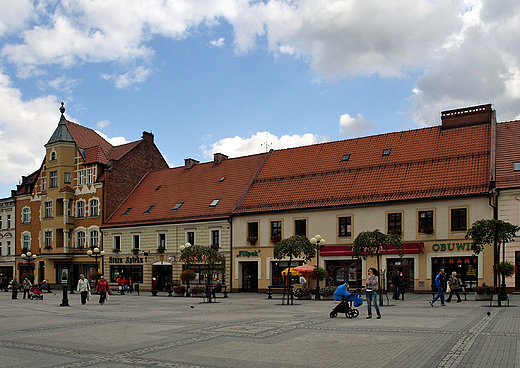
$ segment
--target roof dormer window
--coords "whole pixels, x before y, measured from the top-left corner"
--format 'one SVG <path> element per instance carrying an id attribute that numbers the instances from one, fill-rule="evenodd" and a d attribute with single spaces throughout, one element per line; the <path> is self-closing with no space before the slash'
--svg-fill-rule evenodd
<path id="1" fill-rule="evenodd" d="M 148 207 L 144 212 L 145 213 L 150 213 L 153 209 L 155 206 L 156 205 L 152 205 Z"/>
<path id="2" fill-rule="evenodd" d="M 128 214 L 131 210 L 133 207 L 131 207 L 127 208 L 123 213 L 122 216 L 124 216 Z"/>
<path id="3" fill-rule="evenodd" d="M 172 208 L 172 212 L 174 210 L 179 210 L 179 209 L 182 205 L 184 202 L 179 202 Z"/>
<path id="4" fill-rule="evenodd" d="M 346 154 L 342 157 L 342 161 L 344 162 L 349 161 L 351 155 L 350 154 Z"/>
<path id="5" fill-rule="evenodd" d="M 382 156 L 389 156 L 391 152 L 391 149 L 384 149 Z"/>
<path id="6" fill-rule="evenodd" d="M 220 200 L 220 198 L 216 198 L 218 199 L 214 199 L 209 206 L 210 207 L 216 207 Z"/>

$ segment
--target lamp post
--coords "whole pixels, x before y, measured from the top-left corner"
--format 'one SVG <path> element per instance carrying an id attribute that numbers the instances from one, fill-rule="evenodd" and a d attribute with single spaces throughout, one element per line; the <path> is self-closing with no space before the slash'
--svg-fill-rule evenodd
<path id="1" fill-rule="evenodd" d="M 317 234 L 312 238 L 310 240 L 311 244 L 316 245 L 317 251 L 317 267 L 320 267 L 319 261 L 320 247 L 324 245 L 326 240 L 322 238 L 321 235 Z M 315 299 L 321 299 L 320 295 L 319 278 L 318 276 L 316 279 L 316 286 Z"/>
<path id="2" fill-rule="evenodd" d="M 28 266 L 31 263 L 29 262 L 34 262 L 34 261 L 38 256 L 35 254 L 33 254 L 29 251 L 28 250 L 25 254 L 21 254 L 21 258 L 24 260 L 26 260 Z"/>
<path id="3" fill-rule="evenodd" d="M 181 250 L 181 255 L 191 247 L 192 245 L 191 243 L 187 242 L 185 245 L 181 244 L 179 248 L 180 252 Z M 188 297 L 192 296 L 191 295 L 189 291 L 189 280 L 187 280 L 186 283 L 186 292 L 185 296 Z M 189 255 L 185 258 L 188 268 L 186 269 L 189 269 Z"/>
<path id="4" fill-rule="evenodd" d="M 106 255 L 105 251 L 99 251 L 101 250 L 97 247 L 96 247 L 92 250 L 93 249 L 89 249 L 86 254 L 90 257 L 95 257 L 96 266 L 96 270 L 97 272 L 99 268 L 98 265 L 98 257 L 102 257 L 101 258 L 103 262 L 103 257 Z M 103 269 L 102 270 L 103 272 Z"/>

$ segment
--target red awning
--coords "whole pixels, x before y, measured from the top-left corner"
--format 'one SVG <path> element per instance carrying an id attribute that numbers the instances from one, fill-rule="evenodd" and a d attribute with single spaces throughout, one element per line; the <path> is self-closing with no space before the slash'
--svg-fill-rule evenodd
<path id="1" fill-rule="evenodd" d="M 326 246 L 320 249 L 320 256 L 338 256 L 353 255 L 352 245 L 344 246 Z M 424 242 L 418 242 L 416 243 L 403 243 L 403 254 L 422 253 L 424 250 Z M 388 250 L 382 250 L 379 254 L 399 254 L 398 250 L 394 247 L 390 245 Z"/>

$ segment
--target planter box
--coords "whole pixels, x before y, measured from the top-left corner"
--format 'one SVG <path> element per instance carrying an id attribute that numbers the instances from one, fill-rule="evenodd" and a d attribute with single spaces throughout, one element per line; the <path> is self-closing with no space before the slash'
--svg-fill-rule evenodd
<path id="1" fill-rule="evenodd" d="M 322 301 L 323 300 L 334 300 L 334 295 L 332 294 L 333 295 L 321 296 Z"/>
<path id="2" fill-rule="evenodd" d="M 175 291 L 172 295 L 175 297 L 184 297 L 184 293 L 175 293 Z"/>
<path id="3" fill-rule="evenodd" d="M 190 293 L 191 297 L 202 297 L 203 293 L 194 293 L 192 292 Z"/>
<path id="4" fill-rule="evenodd" d="M 489 301 L 492 297 L 492 295 L 484 294 L 476 294 L 475 292 L 475 300 L 485 300 Z"/>
<path id="5" fill-rule="evenodd" d="M 308 295 L 306 295 L 298 297 L 299 300 L 310 300 L 312 295 L 310 294 Z"/>

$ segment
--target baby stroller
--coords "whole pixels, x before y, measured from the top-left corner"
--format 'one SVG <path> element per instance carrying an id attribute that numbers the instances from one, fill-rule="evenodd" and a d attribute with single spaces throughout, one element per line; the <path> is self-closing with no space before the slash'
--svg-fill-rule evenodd
<path id="1" fill-rule="evenodd" d="M 339 286 L 334 294 L 335 300 L 341 300 L 341 302 L 333 308 L 329 315 L 331 319 L 337 317 L 338 313 L 345 313 L 345 316 L 350 319 L 359 316 L 359 311 L 353 307 L 353 305 L 357 307 L 362 304 L 361 289 L 354 290 L 354 293 L 349 293 L 347 284 L 344 284 Z"/>
<path id="2" fill-rule="evenodd" d="M 33 285 L 30 290 L 29 295 L 29 299 L 34 300 L 43 300 L 43 294 L 41 290 L 39 289 L 38 285 Z"/>

